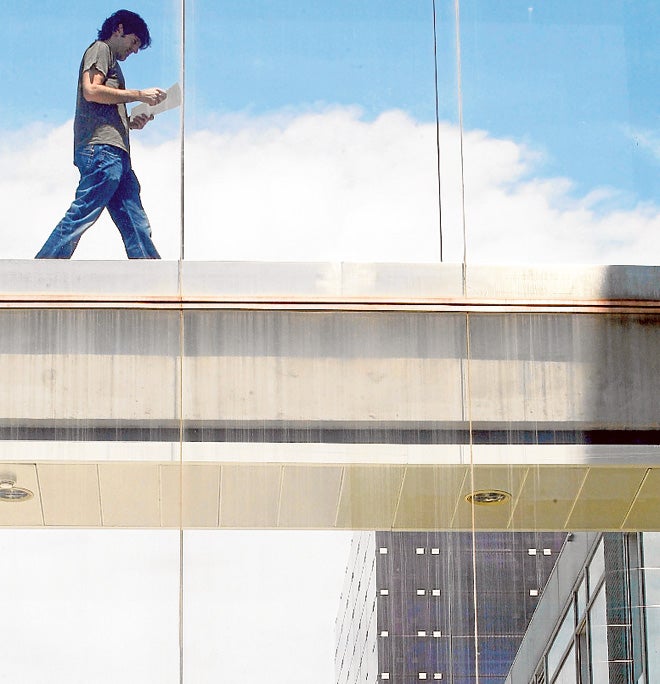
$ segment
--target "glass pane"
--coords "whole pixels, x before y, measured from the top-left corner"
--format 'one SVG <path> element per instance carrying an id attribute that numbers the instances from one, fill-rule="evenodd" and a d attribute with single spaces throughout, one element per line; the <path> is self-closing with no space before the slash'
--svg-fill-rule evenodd
<path id="1" fill-rule="evenodd" d="M 348 310 L 318 304 L 313 312 L 297 306 L 267 310 L 263 303 L 286 300 L 282 293 L 337 302 L 352 292 L 354 274 L 369 275 L 376 296 L 388 291 L 397 268 L 315 265 L 214 265 L 189 263 L 182 267 L 185 296 L 213 302 L 213 291 L 227 292 L 232 301 L 259 299 L 259 306 L 204 307 L 183 312 L 184 518 L 186 526 L 211 529 L 271 530 L 275 528 L 394 530 L 377 533 L 351 571 L 354 582 L 337 610 L 342 626 L 339 666 L 347 674 L 435 675 L 505 677 L 512 666 L 535 672 L 597 545 L 600 535 L 591 528 L 606 518 L 621 527 L 646 476 L 646 445 L 629 445 L 649 421 L 647 376 L 640 372 L 652 352 L 644 319 L 593 314 L 521 313 L 471 313 L 467 316 L 452 312 Z M 511 495 L 497 506 L 471 506 L 465 499 L 474 489 Z M 202 634 L 200 612 L 185 617 L 191 634 Z M 623 421 L 627 429 L 610 432 L 605 445 L 600 431 Z M 555 666 L 570 649 L 572 623 Z M 192 577 L 198 577 L 193 555 L 185 561 Z M 375 569 L 376 581 L 365 584 L 358 578 Z M 631 451 L 642 465 L 620 462 Z M 468 379 L 472 404 L 465 401 Z M 566 534 L 574 525 L 585 530 Z M 622 569 L 614 563 L 612 577 Z"/>
<path id="2" fill-rule="evenodd" d="M 598 546 L 588 567 L 589 588 L 592 595 L 596 590 L 599 582 L 605 571 L 605 566 L 604 547 L 602 541 Z"/>
<path id="3" fill-rule="evenodd" d="M 585 577 L 581 582 L 576 593 L 576 601 L 577 617 L 578 623 L 582 618 L 587 605 L 587 582 Z"/>
<path id="4" fill-rule="evenodd" d="M 660 676 L 660 641 L 656 638 L 660 631 L 660 606 L 655 605 L 648 608 L 646 614 L 646 624 L 648 637 L 647 642 L 647 648 L 648 670 L 649 682 Z"/>
<path id="5" fill-rule="evenodd" d="M 260 682 L 266 670 L 270 681 L 300 684 L 312 681 L 333 681 L 335 662 L 335 622 L 348 556 L 350 533 L 285 531 L 249 531 L 187 530 L 184 535 L 185 561 L 185 608 L 184 617 L 185 681 L 223 681 Z M 362 615 L 355 617 L 355 624 L 367 622 Z"/>
<path id="6" fill-rule="evenodd" d="M 422 313 L 282 310 L 188 310 L 184 316 L 183 414 L 184 418 L 184 525 L 207 528 L 207 533 L 185 531 L 185 606 L 186 672 L 193 678 L 206 669 L 258 679 L 262 674 L 246 670 L 244 632 L 249 629 L 252 640 L 262 637 L 253 617 L 265 624 L 263 637 L 278 654 L 269 673 L 283 681 L 310 681 L 310 673 L 290 660 L 291 651 L 314 639 L 311 679 L 350 682 L 389 673 L 394 681 L 402 673 L 450 676 L 451 668 L 469 677 L 475 669 L 470 532 L 446 532 L 466 468 L 459 459 L 460 409 L 460 359 L 465 357 L 465 318 L 460 315 L 433 316 Z M 257 289 L 276 301 L 275 283 L 293 282 L 298 292 L 333 286 L 333 270 L 325 266 L 286 266 L 285 274 L 270 265 L 261 269 L 259 281 L 233 284 L 238 292 Z M 183 281 L 208 293 L 223 273 L 207 265 L 187 264 Z M 230 654 L 207 642 L 210 622 L 213 633 L 232 634 Z M 209 596 L 219 596 L 224 607 L 209 617 Z M 479 643 L 496 657 L 497 643 L 491 636 Z M 417 532 L 373 532 L 394 527 Z M 236 630 L 248 614 L 251 627 Z M 220 581 L 230 572 L 229 593 Z M 498 672 L 505 670 L 505 659 L 499 659 Z M 265 590 L 251 597 L 255 584 Z M 291 535 L 290 528 L 311 530 Z M 209 278 L 191 278 L 203 270 Z M 350 550 L 347 543 L 359 529 Z"/>
<path id="7" fill-rule="evenodd" d="M 113 684 L 119 681 L 135 683 L 153 681 L 173 684 L 179 681 L 178 645 L 178 533 L 162 530 L 15 530 L 1 529 L 0 534 L 0 580 L 5 589 L 4 608 L 12 618 L 0 620 L 0 636 L 3 646 L 3 676 L 6 680 L 31 684 L 39 682 L 93 682 Z"/>
<path id="8" fill-rule="evenodd" d="M 643 535 L 643 557 L 644 567 L 648 569 L 660 569 L 660 534 L 653 532 L 648 532 Z"/>
<path id="9" fill-rule="evenodd" d="M 186 80 L 186 258 L 198 260 L 327 261 L 439 261 L 438 163 L 436 146 L 433 3 L 413 3 L 339 0 L 331 3 L 260 0 L 255 2 L 196 0 L 187 3 Z M 447 228 L 460 240 L 459 155 L 456 115 L 454 13 L 449 3 L 438 3 L 438 32 L 442 163 Z"/>
<path id="10" fill-rule="evenodd" d="M 554 680 L 555 684 L 578 684 L 577 674 L 576 670 L 574 649 L 572 646 L 571 649 L 563 664 L 559 673 L 558 674 L 556 679 Z"/>
<path id="11" fill-rule="evenodd" d="M 57 3 L 40 3 L 36 12 L 30 3 L 7 3 L 4 9 L 0 36 L 11 57 L 0 66 L 0 76 L 8 91 L 0 106 L 3 130 L 0 152 L 0 195 L 10 199 L 5 208 L 4 224 L 18 227 L 7 231 L 0 248 L 0 259 L 33 259 L 71 204 L 80 178 L 79 170 L 73 165 L 73 122 L 77 98 L 77 80 L 82 57 L 108 15 L 108 5 L 93 2 L 83 13 L 75 0 L 63 0 Z M 180 236 L 180 159 L 179 110 L 175 109 L 159 115 L 142 130 L 129 131 L 132 166 L 141 184 L 141 200 L 152 230 L 154 244 L 164 259 L 178 259 Z M 180 0 L 142 0 L 134 8 L 145 21 L 152 40 L 152 46 L 119 62 L 128 89 L 167 88 L 179 80 L 181 56 L 180 26 Z M 106 211 L 83 236 L 74 254 L 75 259 L 126 259 L 126 251 L 119 232 Z M 26 75 L 44 72 L 44 58 L 34 50 L 34 41 L 28 36 L 48 36 L 47 68 L 57 72 L 57 77 L 41 79 L 40 87 L 35 89 Z M 111 157 L 125 138 L 125 123 L 119 121 L 116 109 L 108 125 L 93 141 L 100 145 L 109 129 L 123 132 L 108 136 Z M 87 212 L 73 212 L 85 226 L 95 218 L 91 203 Z M 112 192 L 113 180 L 103 187 L 118 201 L 119 196 Z M 117 208 L 116 216 L 125 230 L 121 210 Z M 122 189 L 128 188 L 129 174 L 125 174 Z M 135 99 L 128 104 L 129 112 L 137 103 Z M 100 197 L 100 205 L 104 206 L 110 201 Z M 114 171 L 123 163 L 112 162 Z M 89 121 L 88 115 L 81 115 L 81 121 Z M 73 230 L 79 223 L 66 224 Z M 88 139 L 83 133 L 78 143 Z M 87 164 L 88 156 L 78 163 Z M 56 253 L 64 257 L 66 250 Z"/>
<path id="12" fill-rule="evenodd" d="M 660 676 L 660 641 L 657 637 L 660 632 L 660 534 L 656 532 L 645 532 L 643 536 L 643 554 L 645 570 L 644 575 L 644 584 L 646 628 L 646 648 L 648 664 L 648 680 L 652 681 Z"/>
<path id="13" fill-rule="evenodd" d="M 608 681 L 609 674 L 608 653 L 607 617 L 606 608 L 605 587 L 603 586 L 598 593 L 593 603 L 589 613 L 591 660 L 592 674 L 594 682 L 603 681 Z"/>
<path id="14" fill-rule="evenodd" d="M 548 654 L 548 673 L 549 677 L 553 677 L 569 644 L 572 642 L 575 629 L 575 620 L 574 611 L 572 607 L 564 617 L 558 632 L 554 639 Z"/>
<path id="15" fill-rule="evenodd" d="M 659 263 L 658 220 L 660 213 L 660 171 L 657 142 L 658 80 L 658 5 L 652 0 L 630 3 L 623 0 L 556 1 L 551 3 L 504 3 L 493 0 L 464 0 L 460 3 L 464 126 L 465 194 L 469 261 L 484 263 Z"/>
<path id="16" fill-rule="evenodd" d="M 179 681 L 179 534 L 166 528 L 179 526 L 178 424 L 179 317 L 176 311 L 116 306 L 116 301 L 141 301 L 176 288 L 176 266 L 169 281 L 167 264 L 159 264 L 153 279 L 131 270 L 132 264 L 39 264 L 31 262 L 2 268 L 2 278 L 21 293 L 22 306 L 0 308 L 0 503 L 0 580 L 6 588 L 11 619 L 3 620 L 0 637 L 6 648 L 2 672 L 16 682 L 112 682 Z M 115 298 L 115 306 L 104 307 L 102 302 Z"/>

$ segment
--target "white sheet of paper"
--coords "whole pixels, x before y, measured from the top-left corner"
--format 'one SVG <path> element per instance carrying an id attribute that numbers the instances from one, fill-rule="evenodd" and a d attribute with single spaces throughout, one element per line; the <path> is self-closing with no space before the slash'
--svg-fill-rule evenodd
<path id="1" fill-rule="evenodd" d="M 181 88 L 177 82 L 166 91 L 167 95 L 166 99 L 159 104 L 154 106 L 150 106 L 144 103 L 142 103 L 136 106 L 131 110 L 130 115 L 131 120 L 136 116 L 140 114 L 156 115 L 173 108 L 180 106 L 182 97 L 181 92 Z"/>

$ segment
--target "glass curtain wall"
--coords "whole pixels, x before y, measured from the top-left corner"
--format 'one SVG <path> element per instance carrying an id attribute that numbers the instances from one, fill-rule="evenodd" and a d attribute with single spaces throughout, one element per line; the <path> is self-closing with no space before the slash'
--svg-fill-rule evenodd
<path id="1" fill-rule="evenodd" d="M 280 283 L 327 283 L 350 262 L 456 263 L 460 274 L 457 296 L 490 297 L 469 267 L 475 264 L 657 264 L 660 218 L 657 113 L 658 12 L 651 0 L 540 4 L 469 0 L 370 2 L 138 0 L 131 6 L 149 22 L 154 44 L 123 65 L 128 87 L 183 86 L 183 106 L 163 113 L 131 137 L 132 158 L 158 250 L 174 267 L 168 277 L 166 306 L 7 306 L 0 315 L 2 478 L 42 494 L 19 505 L 0 501 L 0 557 L 12 618 L 0 627 L 4 674 L 13 681 L 148 682 L 205 681 L 340 682 L 412 681 L 503 682 L 571 529 L 646 529 L 652 516 L 630 517 L 625 501 L 649 489 L 650 443 L 660 420 L 654 404 L 640 405 L 658 369 L 646 331 L 657 326 L 657 315 L 572 312 L 546 312 L 523 306 L 517 313 L 448 312 L 271 306 L 286 296 L 269 262 L 286 262 Z M 77 178 L 70 159 L 74 82 L 80 56 L 109 9 L 99 2 L 85 9 L 60 1 L 31 12 L 17 5 L 6 10 L 2 36 L 12 55 L 0 69 L 14 99 L 0 103 L 6 133 L 0 145 L 0 180 L 7 202 L 2 260 L 31 259 L 69 204 Z M 562 635 L 575 632 L 581 608 L 547 631 L 554 635 L 543 676 L 561 682 L 606 682 L 608 611 L 599 594 L 590 594 L 589 666 Z M 124 260 L 118 232 L 106 215 L 80 240 L 76 260 Z M 38 89 L 25 88 L 26 76 L 44 68 L 30 34 L 47 36 L 57 73 Z M 654 546 L 650 535 L 645 554 L 646 630 L 657 631 Z M 259 306 L 204 306 L 235 287 L 263 298 Z M 124 279 L 100 266 L 99 291 Z M 649 641 L 646 671 L 656 672 L 658 655 Z M 243 261 L 242 282 L 232 283 L 230 263 Z M 351 627 L 335 643 L 335 614 Z M 605 276 L 599 291 L 605 301 L 617 285 Z M 353 533 L 364 532 L 358 552 L 349 556 Z M 197 280 L 184 277 L 192 260 L 201 270 Z M 164 295 L 135 288 L 134 298 Z"/>

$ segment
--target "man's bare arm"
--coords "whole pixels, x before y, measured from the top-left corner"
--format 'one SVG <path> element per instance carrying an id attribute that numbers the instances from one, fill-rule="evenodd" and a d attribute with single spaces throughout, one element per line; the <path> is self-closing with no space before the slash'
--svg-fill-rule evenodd
<path id="1" fill-rule="evenodd" d="M 83 97 L 90 102 L 112 105 L 140 101 L 152 106 L 161 103 L 166 97 L 166 92 L 159 88 L 152 88 L 141 90 L 117 89 L 104 85 L 105 77 L 100 71 L 93 67 L 83 73 L 82 84 Z"/>
<path id="2" fill-rule="evenodd" d="M 135 117 L 129 120 L 129 128 L 135 130 L 139 130 L 143 128 L 149 121 L 153 120 L 154 116 L 145 114 L 140 114 Z"/>

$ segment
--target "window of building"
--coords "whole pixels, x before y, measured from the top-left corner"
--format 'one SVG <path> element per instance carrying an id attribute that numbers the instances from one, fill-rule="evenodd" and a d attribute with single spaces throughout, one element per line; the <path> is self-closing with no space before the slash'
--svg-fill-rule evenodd
<path id="1" fill-rule="evenodd" d="M 575 655 L 574 648 L 572 647 L 564 660 L 558 673 L 556 678 L 553 680 L 553 684 L 578 684 L 576 667 L 575 664 Z M 604 683 L 608 681 L 607 679 L 603 680 L 595 680 Z"/>
<path id="2" fill-rule="evenodd" d="M 648 570 L 641 560 L 644 553 L 646 535 L 609 533 L 602 536 L 592 557 L 578 576 L 566 612 L 532 681 L 545 684 L 598 684 L 609 681 L 654 682 L 653 659 L 660 657 L 660 647 L 656 646 L 660 624 L 649 625 L 648 617 L 660 601 L 660 590 L 655 605 L 645 593 L 643 586 L 647 581 Z"/>
<path id="3" fill-rule="evenodd" d="M 602 540 L 601 540 L 587 569 L 589 586 L 589 595 L 593 596 L 600 580 L 603 576 L 605 568 L 604 545 Z"/>
<path id="4" fill-rule="evenodd" d="M 660 533 L 653 533 L 645 532 L 642 536 L 645 606 L 645 624 L 647 636 L 646 643 L 646 656 L 648 667 L 648 682 L 660 681 Z"/>
<path id="5" fill-rule="evenodd" d="M 589 652 L 588 641 L 588 635 L 586 627 L 586 623 L 583 623 L 578 632 L 577 644 L 578 648 L 577 652 L 578 664 L 578 670 L 580 673 L 580 682 L 583 684 L 589 684 L 590 680 Z"/>
<path id="6" fill-rule="evenodd" d="M 573 606 L 571 606 L 564 616 L 550 648 L 547 657 L 548 675 L 551 681 L 563 659 L 564 654 L 569 645 L 573 640 L 574 631 L 575 627 Z"/>
<path id="7" fill-rule="evenodd" d="M 609 682 L 608 650 L 607 635 L 607 616 L 605 586 L 603 585 L 600 589 L 589 612 L 590 659 L 591 663 L 591 669 L 594 682 Z"/>
<path id="8" fill-rule="evenodd" d="M 587 603 L 587 597 L 586 576 L 581 582 L 576 593 L 576 600 L 577 616 L 578 622 L 582 618 L 586 609 Z"/>

